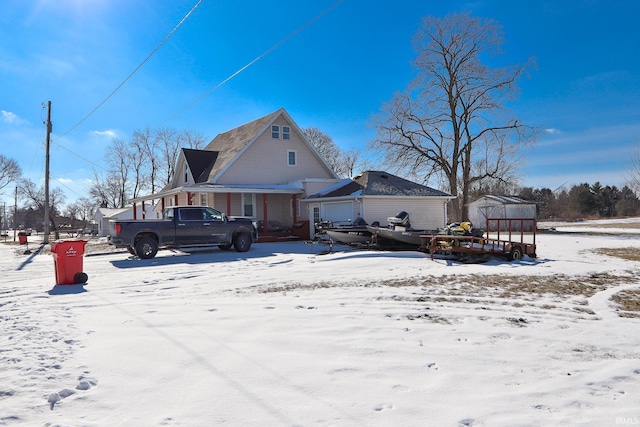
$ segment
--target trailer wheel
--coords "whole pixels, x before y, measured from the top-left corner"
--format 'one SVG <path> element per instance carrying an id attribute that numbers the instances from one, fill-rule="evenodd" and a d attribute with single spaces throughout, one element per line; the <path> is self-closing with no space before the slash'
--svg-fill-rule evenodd
<path id="1" fill-rule="evenodd" d="M 519 246 L 513 246 L 509 254 L 509 260 L 513 261 L 517 261 L 521 260 L 523 256 L 523 252 L 521 247 Z"/>
<path id="2" fill-rule="evenodd" d="M 135 250 L 137 255 L 140 259 L 149 259 L 153 258 L 157 254 L 158 248 L 158 243 L 153 239 L 149 237 L 143 237 L 137 242 L 135 246 Z"/>

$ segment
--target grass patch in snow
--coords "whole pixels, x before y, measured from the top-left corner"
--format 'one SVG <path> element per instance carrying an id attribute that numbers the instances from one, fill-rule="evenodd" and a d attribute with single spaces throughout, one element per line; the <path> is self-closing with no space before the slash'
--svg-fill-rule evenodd
<path id="1" fill-rule="evenodd" d="M 624 259 L 630 261 L 640 261 L 640 251 L 638 248 L 629 247 L 625 248 L 601 248 L 593 250 L 595 253 L 619 258 Z"/>
<path id="2" fill-rule="evenodd" d="M 613 295 L 610 299 L 620 311 L 618 313 L 620 317 L 640 317 L 640 289 L 632 289 L 630 290 L 623 290 Z"/>

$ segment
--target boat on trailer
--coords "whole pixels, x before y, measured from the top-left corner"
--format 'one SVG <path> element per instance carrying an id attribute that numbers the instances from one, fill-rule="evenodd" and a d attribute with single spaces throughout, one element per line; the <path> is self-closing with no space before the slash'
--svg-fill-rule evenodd
<path id="1" fill-rule="evenodd" d="M 384 247 L 404 246 L 414 248 L 419 248 L 421 244 L 420 235 L 436 234 L 438 230 L 413 229 L 410 224 L 410 219 L 409 214 L 405 211 L 401 211 L 395 216 L 387 218 L 387 227 L 381 227 L 375 223 L 366 227 L 372 235 L 372 241 L 379 246 Z"/>
<path id="2" fill-rule="evenodd" d="M 337 222 L 325 221 L 316 224 L 316 228 L 319 232 L 324 234 L 334 241 L 356 246 L 370 243 L 372 239 L 371 232 L 367 229 L 368 223 L 362 218 L 359 217 L 352 221 Z"/>

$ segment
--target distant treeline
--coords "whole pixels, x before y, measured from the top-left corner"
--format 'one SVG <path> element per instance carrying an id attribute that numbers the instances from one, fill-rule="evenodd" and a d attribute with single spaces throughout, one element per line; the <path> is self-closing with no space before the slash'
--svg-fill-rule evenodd
<path id="1" fill-rule="evenodd" d="M 633 190 L 627 186 L 620 189 L 615 186 L 603 186 L 598 182 L 592 185 L 586 183 L 575 185 L 569 189 L 564 189 L 553 191 L 547 188 L 537 189 L 526 187 L 521 189 L 517 197 L 537 203 L 538 220 L 556 219 L 563 220 L 574 220 L 586 218 L 604 218 L 640 216 L 640 201 Z"/>

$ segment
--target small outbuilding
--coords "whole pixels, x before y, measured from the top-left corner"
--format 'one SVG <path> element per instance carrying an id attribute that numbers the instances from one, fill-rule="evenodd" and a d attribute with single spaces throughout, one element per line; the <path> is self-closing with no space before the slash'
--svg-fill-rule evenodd
<path id="1" fill-rule="evenodd" d="M 511 219 L 536 219 L 537 215 L 536 204 L 517 197 L 507 196 L 484 195 L 469 204 L 469 219 L 477 228 L 485 228 L 487 218 Z M 524 231 L 533 231 L 533 221 L 526 221 L 524 224 Z M 520 223 L 513 223 L 511 228 L 515 231 L 519 231 Z M 508 226 L 506 222 L 500 227 L 504 230 Z M 491 228 L 495 228 L 494 224 Z"/>
<path id="2" fill-rule="evenodd" d="M 122 208 L 105 208 L 101 207 L 97 209 L 93 218 L 97 226 L 97 237 L 106 237 L 109 233 L 109 220 L 129 220 L 134 219 L 134 215 L 133 206 Z M 153 211 L 153 205 L 146 205 L 144 215 L 142 211 L 142 206 L 136 206 L 136 218 L 156 219 L 160 218 L 160 214 Z"/>

